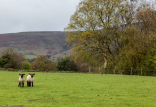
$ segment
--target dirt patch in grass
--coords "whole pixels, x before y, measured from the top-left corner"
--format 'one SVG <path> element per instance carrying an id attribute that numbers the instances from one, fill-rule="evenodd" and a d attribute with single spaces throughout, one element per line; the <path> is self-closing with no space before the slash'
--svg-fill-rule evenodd
<path id="1" fill-rule="evenodd" d="M 12 106 L 0 106 L 1 107 L 25 107 L 22 105 L 14 105 Z"/>
<path id="2" fill-rule="evenodd" d="M 42 100 L 50 101 L 54 99 L 30 99 L 32 100 L 28 100 L 29 102 L 36 101 L 44 101 Z"/>

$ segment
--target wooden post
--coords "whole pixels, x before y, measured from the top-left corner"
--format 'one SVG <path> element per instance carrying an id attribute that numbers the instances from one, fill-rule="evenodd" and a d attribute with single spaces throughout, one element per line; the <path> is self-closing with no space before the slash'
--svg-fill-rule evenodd
<path id="1" fill-rule="evenodd" d="M 114 70 L 114 74 L 115 74 L 116 68 L 115 66 Z"/>
<path id="2" fill-rule="evenodd" d="M 101 71 L 101 75 L 103 75 L 104 71 L 104 67 Z"/>
<path id="3" fill-rule="evenodd" d="M 131 76 L 132 74 L 132 66 L 131 68 Z"/>
<path id="4" fill-rule="evenodd" d="M 142 66 L 141 68 L 141 77 L 142 75 Z"/>
<path id="5" fill-rule="evenodd" d="M 123 71 L 124 73 L 124 69 L 120 71 L 121 76 Z"/>
<path id="6" fill-rule="evenodd" d="M 100 66 L 99 68 L 99 74 L 100 72 Z"/>

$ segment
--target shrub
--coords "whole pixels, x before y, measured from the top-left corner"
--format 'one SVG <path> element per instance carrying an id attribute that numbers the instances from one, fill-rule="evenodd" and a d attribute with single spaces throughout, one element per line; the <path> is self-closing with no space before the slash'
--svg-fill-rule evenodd
<path id="1" fill-rule="evenodd" d="M 22 69 L 26 70 L 30 70 L 31 69 L 31 65 L 26 59 L 22 64 Z"/>
<path id="2" fill-rule="evenodd" d="M 72 60 L 71 60 L 68 58 L 62 58 L 62 59 L 59 63 L 58 61 L 57 70 L 60 71 L 77 71 L 77 67 L 76 63 Z"/>
<path id="3" fill-rule="evenodd" d="M 86 63 L 79 63 L 77 64 L 79 72 L 89 72 L 89 65 Z"/>
<path id="4" fill-rule="evenodd" d="M 17 53 L 13 48 L 7 48 L 3 50 L 0 52 L 0 67 L 3 68 L 7 68 L 20 69 L 22 65 L 22 61 L 23 62 L 25 58 L 24 57 L 21 53 Z"/>
<path id="5" fill-rule="evenodd" d="M 56 69 L 56 63 L 55 63 L 51 60 L 46 57 L 47 56 L 41 55 L 39 56 L 37 56 L 37 57 L 34 62 L 33 62 L 31 67 L 32 67 L 33 70 L 46 71 L 55 71 Z"/>

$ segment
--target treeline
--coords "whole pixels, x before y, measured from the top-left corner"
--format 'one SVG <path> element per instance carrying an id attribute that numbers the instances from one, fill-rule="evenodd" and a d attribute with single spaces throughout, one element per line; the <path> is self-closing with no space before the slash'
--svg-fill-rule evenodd
<path id="1" fill-rule="evenodd" d="M 2 68 L 10 70 L 29 70 L 44 71 L 55 71 L 56 69 L 56 65 L 58 65 L 51 60 L 46 57 L 47 56 L 41 55 L 39 56 L 31 63 L 24 58 L 24 54 L 23 56 L 22 54 L 17 52 L 12 48 L 7 48 L 3 49 L 0 53 L 0 68 Z"/>
<path id="2" fill-rule="evenodd" d="M 147 74 L 156 70 L 156 12 L 155 1 L 143 0 L 82 0 L 77 7 L 76 11 L 71 17 L 70 22 L 66 28 L 67 34 L 66 39 L 69 44 L 73 46 L 72 50 L 72 54 L 76 63 L 81 63 L 83 62 L 87 64 L 92 67 L 102 68 L 106 71 L 103 72 L 108 72 L 109 68 L 120 71 L 126 74 L 131 74 L 131 72 L 134 74 L 139 74 L 141 71 Z"/>
<path id="3" fill-rule="evenodd" d="M 82 71 L 80 72 L 88 72 L 83 70 L 82 70 L 80 66 L 77 66 L 79 65 L 75 63 L 72 57 L 68 57 L 62 58 L 59 59 L 59 62 L 54 62 L 50 59 L 47 57 L 43 55 L 36 56 L 38 57 L 31 62 L 30 63 L 28 59 L 27 61 L 21 53 L 19 53 L 12 48 L 6 48 L 4 49 L 0 52 L 0 68 L 1 68 L 0 70 L 15 71 L 21 70 L 28 71 L 44 72 L 48 72 L 55 71 L 53 72 L 62 71 L 78 72 Z"/>

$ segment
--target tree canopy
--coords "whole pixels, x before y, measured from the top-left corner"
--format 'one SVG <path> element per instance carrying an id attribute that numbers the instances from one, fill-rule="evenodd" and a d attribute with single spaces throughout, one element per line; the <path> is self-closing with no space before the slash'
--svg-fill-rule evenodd
<path id="1" fill-rule="evenodd" d="M 68 33 L 67 39 L 66 37 L 67 42 L 72 43 L 74 42 L 74 48 L 77 50 L 82 50 L 92 56 L 101 61 L 104 61 L 104 66 L 106 69 L 108 57 L 109 58 L 114 57 L 115 47 L 113 46 L 117 46 L 118 36 L 118 34 L 117 34 L 119 26 L 121 26 L 122 22 L 121 17 L 122 13 L 126 12 L 127 10 L 124 5 L 125 0 L 82 0 L 84 1 L 80 2 L 75 13 L 71 18 L 70 22 L 68 26 L 65 30 L 66 30 L 70 31 Z"/>
<path id="2" fill-rule="evenodd" d="M 75 56 L 76 60 L 81 57 L 82 58 L 87 58 L 86 55 L 89 56 L 86 62 L 92 62 L 91 60 L 95 61 L 102 65 L 104 62 L 104 68 L 107 68 L 107 66 L 116 66 L 126 68 L 132 67 L 136 68 L 138 67 L 145 66 L 145 59 L 147 60 L 146 56 L 149 50 L 155 48 L 155 44 L 156 22 L 155 23 L 156 15 L 156 9 L 152 8 L 150 4 L 144 1 L 130 0 L 82 0 L 77 7 L 76 11 L 71 17 L 70 22 L 65 29 L 67 32 L 66 40 L 69 44 L 69 46 L 73 46 L 72 49 L 72 54 Z"/>

